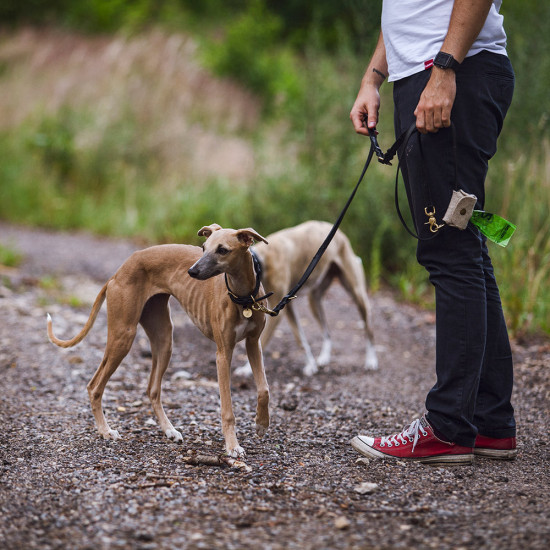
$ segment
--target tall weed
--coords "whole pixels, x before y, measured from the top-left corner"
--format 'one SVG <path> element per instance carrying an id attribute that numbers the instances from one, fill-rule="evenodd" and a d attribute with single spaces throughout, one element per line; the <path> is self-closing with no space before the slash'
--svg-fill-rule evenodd
<path id="1" fill-rule="evenodd" d="M 497 248 L 492 255 L 499 280 L 504 307 L 512 330 L 519 333 L 540 330 L 550 332 L 550 219 L 548 215 L 550 208 L 550 142 L 535 143 L 528 149 L 523 149 L 512 140 L 509 145 L 516 154 L 508 156 L 504 155 L 491 167 L 488 185 L 488 191 L 497 211 L 518 226 L 506 250 Z"/>

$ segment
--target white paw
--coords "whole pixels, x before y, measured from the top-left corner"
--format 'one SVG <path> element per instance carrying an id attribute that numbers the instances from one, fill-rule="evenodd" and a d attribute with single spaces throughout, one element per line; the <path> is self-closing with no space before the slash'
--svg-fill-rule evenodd
<path id="1" fill-rule="evenodd" d="M 235 448 L 231 449 L 227 449 L 227 452 L 228 456 L 233 457 L 231 458 L 241 459 L 245 458 L 246 452 L 245 454 L 245 450 L 240 446 L 238 444 Z"/>
<path id="2" fill-rule="evenodd" d="M 115 440 L 121 439 L 121 437 L 118 431 L 108 428 L 106 432 L 101 432 L 102 437 L 107 440 L 111 439 L 112 440 L 117 441 Z"/>
<path id="3" fill-rule="evenodd" d="M 325 339 L 320 353 L 317 359 L 317 364 L 320 366 L 326 366 L 329 364 L 331 356 L 331 351 L 332 347 L 330 339 Z"/>
<path id="4" fill-rule="evenodd" d="M 181 433 L 177 430 L 174 428 L 170 428 L 165 431 L 166 438 L 167 437 L 171 440 L 176 442 L 177 443 L 182 443 L 183 441 L 183 437 Z"/>
<path id="5" fill-rule="evenodd" d="M 241 366 L 241 367 L 236 368 L 234 372 L 235 375 L 238 376 L 248 377 L 252 375 L 252 370 L 249 362 L 245 363 L 247 364 Z"/>
<path id="6" fill-rule="evenodd" d="M 318 372 L 318 367 L 316 362 L 314 361 L 309 361 L 303 368 L 303 374 L 306 376 L 311 376 Z"/>
<path id="7" fill-rule="evenodd" d="M 256 433 L 258 437 L 262 437 L 267 433 L 268 429 L 268 427 L 267 426 L 263 426 L 259 424 L 256 424 Z"/>
<path id="8" fill-rule="evenodd" d="M 378 361 L 377 356 L 374 350 L 373 350 L 369 352 L 368 351 L 365 364 L 365 368 L 368 370 L 377 370 L 378 368 Z"/>

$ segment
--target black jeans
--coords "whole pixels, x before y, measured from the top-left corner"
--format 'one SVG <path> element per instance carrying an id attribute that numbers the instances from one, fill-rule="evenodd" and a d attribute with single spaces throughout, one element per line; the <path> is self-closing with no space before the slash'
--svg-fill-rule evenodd
<path id="1" fill-rule="evenodd" d="M 430 281 L 435 287 L 436 309 L 436 382 L 426 399 L 429 423 L 446 438 L 461 445 L 473 446 L 476 434 L 499 438 L 515 436 L 515 423 L 511 397 L 513 385 L 513 366 L 510 346 L 499 293 L 485 239 L 473 224 L 469 224 L 465 231 L 446 226 L 431 240 L 418 240 L 417 260 L 428 271 Z M 494 155 L 498 136 L 513 95 L 514 73 L 507 57 L 485 51 L 464 60 L 456 76 L 457 92 L 451 115 L 456 131 L 456 164 L 452 146 L 452 132 L 449 128 L 427 135 L 414 134 L 404 152 L 403 173 L 409 203 L 417 231 L 421 237 L 430 236 L 424 206 L 435 205 L 437 222 L 440 223 L 449 203 L 456 179 L 457 187 L 478 197 L 477 209 L 484 209 L 485 197 L 484 184 L 490 158 Z M 394 83 L 395 125 L 396 136 L 405 131 L 415 119 L 413 113 L 431 72 L 424 71 Z"/>

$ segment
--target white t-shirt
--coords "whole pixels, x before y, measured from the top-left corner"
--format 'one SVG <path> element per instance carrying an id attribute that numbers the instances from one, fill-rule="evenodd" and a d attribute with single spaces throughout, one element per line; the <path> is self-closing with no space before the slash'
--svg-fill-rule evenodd
<path id="1" fill-rule="evenodd" d="M 433 59 L 441 47 L 448 30 L 454 0 L 384 0 L 382 12 L 382 29 L 389 71 L 389 81 L 395 81 L 432 67 Z M 503 17 L 498 13 L 503 0 L 494 0 L 483 28 L 468 53 L 467 57 L 486 50 L 506 56 L 506 36 L 503 26 Z"/>

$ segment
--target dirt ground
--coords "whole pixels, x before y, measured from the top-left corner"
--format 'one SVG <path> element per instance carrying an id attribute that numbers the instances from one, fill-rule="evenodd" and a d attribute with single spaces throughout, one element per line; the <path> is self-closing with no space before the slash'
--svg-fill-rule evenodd
<path id="1" fill-rule="evenodd" d="M 105 306 L 87 340 L 69 351 L 50 345 L 46 335 L 46 311 L 52 314 L 58 336 L 72 338 L 86 320 L 91 303 L 104 282 L 138 245 L 72 233 L 48 233 L 0 224 L 0 243 L 21 251 L 24 261 L 17 269 L 0 268 L 0 547 L 7 549 L 162 549 L 185 548 L 270 549 L 511 548 L 549 548 L 550 536 L 548 420 L 550 341 L 536 340 L 513 343 L 516 366 L 515 406 L 517 411 L 519 456 L 515 463 L 476 459 L 474 466 L 437 467 L 361 459 L 348 443 L 360 430 L 387 436 L 423 413 L 424 396 L 434 381 L 434 314 L 397 302 L 388 291 L 372 295 L 379 371 L 364 371 L 364 347 L 358 313 L 341 288 L 334 284 L 326 300 L 334 337 L 333 362 L 309 379 L 301 375 L 303 357 L 285 321 L 264 354 L 271 393 L 272 424 L 266 437 L 259 439 L 254 434 L 255 387 L 249 379 L 233 377 L 233 398 L 241 445 L 246 449 L 249 472 L 228 467 L 190 466 L 184 460 L 190 451 L 214 455 L 223 453 L 213 344 L 200 334 L 176 303 L 173 308 L 175 346 L 172 361 L 163 384 L 165 409 L 185 438 L 182 446 L 167 440 L 156 425 L 145 391 L 151 358 L 144 332 L 139 333 L 132 351 L 108 384 L 103 405 L 108 419 L 124 438 L 117 442 L 101 440 L 95 429 L 85 387 L 101 359 L 106 337 Z M 313 347 L 318 351 L 320 342 L 303 300 L 297 302 Z M 233 364 L 242 364 L 244 350 L 239 346 Z"/>

